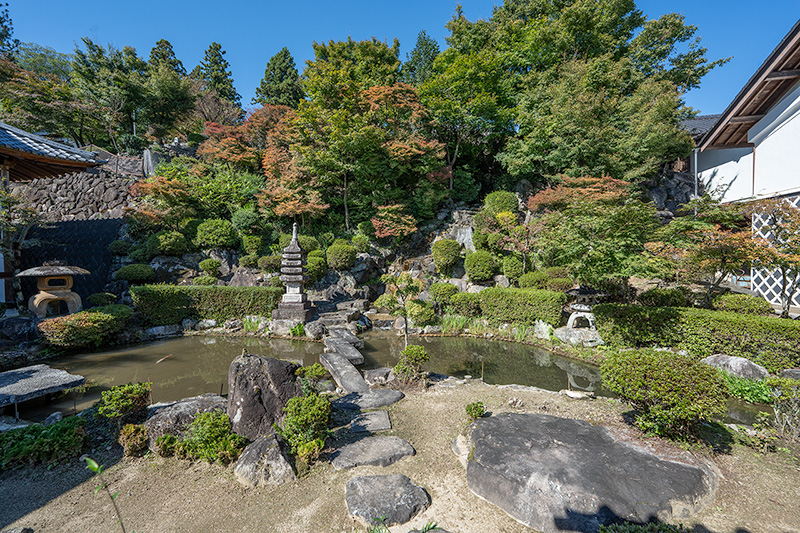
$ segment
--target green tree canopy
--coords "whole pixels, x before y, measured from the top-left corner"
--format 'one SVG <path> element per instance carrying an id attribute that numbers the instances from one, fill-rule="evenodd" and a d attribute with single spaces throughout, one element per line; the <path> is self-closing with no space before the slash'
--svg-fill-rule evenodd
<path id="1" fill-rule="evenodd" d="M 240 107 L 241 103 L 241 98 L 235 89 L 228 62 L 224 59 L 225 52 L 219 43 L 213 42 L 206 51 L 203 59 L 193 73 L 195 73 L 206 82 L 208 88 L 212 89 L 220 98 Z"/>
<path id="2" fill-rule="evenodd" d="M 19 44 L 19 40 L 14 38 L 13 37 L 13 23 L 7 8 L 8 4 L 6 3 L 0 3 L 0 26 L 0 56 L 13 57 Z"/>
<path id="3" fill-rule="evenodd" d="M 151 50 L 148 62 L 149 67 L 156 69 L 163 65 L 167 66 L 173 70 L 178 74 L 182 76 L 186 76 L 186 71 L 181 61 L 176 57 L 171 43 L 165 39 L 159 39 Z"/>
<path id="4" fill-rule="evenodd" d="M 252 104 L 271 105 L 284 105 L 296 109 L 303 97 L 303 93 L 298 72 L 293 58 L 288 49 L 284 47 L 270 59 L 266 66 L 264 77 L 256 89 L 255 96 L 252 100 Z"/>
<path id="5" fill-rule="evenodd" d="M 39 74 L 43 74 L 52 75 L 64 81 L 69 81 L 72 68 L 71 63 L 75 57 L 71 54 L 58 53 L 55 49 L 33 43 L 20 43 L 17 51 L 15 55 L 15 61 L 18 66 L 26 70 Z"/>
<path id="6" fill-rule="evenodd" d="M 426 81 L 433 75 L 433 64 L 440 51 L 438 44 L 435 39 L 428 36 L 426 32 L 423 30 L 419 32 L 415 46 L 407 57 L 406 61 L 401 68 L 401 80 L 406 83 L 417 86 Z"/>

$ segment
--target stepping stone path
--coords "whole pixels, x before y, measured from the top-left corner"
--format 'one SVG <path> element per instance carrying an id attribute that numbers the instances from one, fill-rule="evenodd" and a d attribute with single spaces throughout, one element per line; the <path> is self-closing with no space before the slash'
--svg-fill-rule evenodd
<path id="1" fill-rule="evenodd" d="M 334 337 L 345 341 L 350 344 L 356 348 L 360 349 L 364 347 L 364 342 L 355 335 L 348 329 L 346 327 L 338 326 L 332 326 L 328 328 L 329 334 Z"/>
<path id="2" fill-rule="evenodd" d="M 354 365 L 360 365 L 364 363 L 364 357 L 358 349 L 350 343 L 344 339 L 336 337 L 328 336 L 323 339 L 323 343 L 325 347 L 326 352 L 335 352 L 345 357 Z"/>
<path id="3" fill-rule="evenodd" d="M 350 428 L 352 432 L 356 433 L 363 432 L 368 432 L 372 433 L 391 429 L 391 424 L 388 413 L 387 411 L 372 411 L 356 415 L 351 422 Z"/>
<path id="4" fill-rule="evenodd" d="M 323 353 L 319 356 L 321 364 L 328 370 L 336 382 L 338 386 L 348 392 L 356 392 L 360 393 L 367 392 L 371 389 L 361 374 L 346 357 L 336 352 Z"/>
<path id="5" fill-rule="evenodd" d="M 415 450 L 407 441 L 395 436 L 375 436 L 366 438 L 345 446 L 333 453 L 331 462 L 336 470 L 341 470 L 363 465 L 387 466 L 405 457 L 415 455 Z"/>
<path id="6" fill-rule="evenodd" d="M 337 399 L 332 402 L 333 407 L 340 410 L 358 411 L 365 410 L 374 409 L 391 405 L 405 397 L 402 392 L 390 389 L 376 389 L 361 393 L 351 393 Z"/>
<path id="7" fill-rule="evenodd" d="M 374 525 L 377 520 L 388 526 L 405 523 L 429 506 L 430 499 L 425 489 L 414 484 L 407 476 L 397 474 L 382 476 L 365 476 L 353 478 L 347 483 L 345 491 L 345 498 L 348 509 L 351 515 L 361 518 L 368 526 Z"/>
<path id="8" fill-rule="evenodd" d="M 0 407 L 11 405 L 57 392 L 81 385 L 86 381 L 83 376 L 69 374 L 65 371 L 52 368 L 43 364 L 39 364 L 0 373 Z"/>

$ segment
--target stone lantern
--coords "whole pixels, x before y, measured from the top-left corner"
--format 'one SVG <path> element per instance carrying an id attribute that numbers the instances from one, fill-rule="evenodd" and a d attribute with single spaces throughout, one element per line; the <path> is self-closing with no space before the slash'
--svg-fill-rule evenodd
<path id="1" fill-rule="evenodd" d="M 304 285 L 306 280 L 305 271 L 306 258 L 305 253 L 298 243 L 298 225 L 294 222 L 292 238 L 289 244 L 283 251 L 282 255 L 280 280 L 286 285 L 286 291 L 277 307 L 272 313 L 272 321 L 281 320 L 291 321 L 297 323 L 307 323 L 313 315 L 314 311 L 304 291 Z"/>
<path id="2" fill-rule="evenodd" d="M 40 318 L 46 318 L 48 303 L 62 301 L 66 302 L 69 314 L 82 311 L 82 302 L 80 296 L 71 290 L 73 285 L 72 275 L 89 275 L 90 272 L 82 268 L 74 266 L 67 266 L 59 262 L 49 262 L 40 267 L 31 268 L 19 273 L 16 277 L 36 277 L 39 292 L 29 298 L 28 307 L 30 312 Z"/>

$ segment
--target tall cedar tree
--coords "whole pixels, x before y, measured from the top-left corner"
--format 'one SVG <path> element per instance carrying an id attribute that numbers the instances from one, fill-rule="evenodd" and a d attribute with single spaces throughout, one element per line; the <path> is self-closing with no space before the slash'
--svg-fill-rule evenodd
<path id="1" fill-rule="evenodd" d="M 159 39 L 151 50 L 148 65 L 152 68 L 156 69 L 163 65 L 167 66 L 181 76 L 186 76 L 186 71 L 181 61 L 176 56 L 170 42 L 165 39 Z"/>
<path id="2" fill-rule="evenodd" d="M 407 57 L 406 61 L 401 68 L 401 80 L 406 83 L 417 86 L 427 81 L 433 74 L 433 67 L 434 61 L 440 52 L 439 46 L 435 39 L 432 38 L 423 30 L 419 32 L 415 46 Z"/>
<path id="3" fill-rule="evenodd" d="M 205 81 L 208 88 L 212 89 L 220 98 L 229 102 L 239 107 L 241 106 L 241 96 L 236 92 L 229 68 L 229 63 L 224 58 L 225 52 L 219 43 L 213 42 L 206 51 L 203 59 L 195 70 L 199 77 Z"/>
<path id="4" fill-rule="evenodd" d="M 0 8 L 4 8 L 0 12 L 0 56 L 13 57 L 13 55 L 19 45 L 19 40 L 13 38 L 13 23 L 7 8 L 9 4 L 5 3 L 0 3 Z"/>
<path id="5" fill-rule="evenodd" d="M 266 66 L 264 77 L 255 92 L 255 96 L 252 100 L 252 104 L 271 105 L 281 105 L 296 109 L 303 97 L 303 93 L 298 72 L 293 58 L 288 49 L 284 47 L 270 59 Z"/>

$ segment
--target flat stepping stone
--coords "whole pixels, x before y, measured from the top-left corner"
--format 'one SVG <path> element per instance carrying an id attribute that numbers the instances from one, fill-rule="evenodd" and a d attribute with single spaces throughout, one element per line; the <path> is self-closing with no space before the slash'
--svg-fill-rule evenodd
<path id="1" fill-rule="evenodd" d="M 384 411 L 369 411 L 371 412 L 362 413 L 357 415 L 352 419 L 350 427 L 352 432 L 368 432 L 372 433 L 391 429 L 391 423 L 389 417 L 388 412 Z"/>
<path id="2" fill-rule="evenodd" d="M 346 469 L 364 465 L 387 466 L 394 463 L 402 458 L 415 455 L 415 450 L 407 441 L 395 436 L 374 436 L 362 439 L 354 443 L 345 446 L 333 453 L 331 462 L 336 470 Z"/>
<path id="3" fill-rule="evenodd" d="M 351 393 L 337 399 L 332 402 L 334 408 L 341 410 L 359 411 L 378 408 L 388 406 L 393 404 L 404 398 L 404 394 L 399 391 L 391 389 L 376 389 L 363 393 Z"/>
<path id="4" fill-rule="evenodd" d="M 337 337 L 330 336 L 323 338 L 323 342 L 326 352 L 335 352 L 345 357 L 354 365 L 360 365 L 364 363 L 364 358 L 362 353 L 350 343 L 343 339 Z"/>
<path id="5" fill-rule="evenodd" d="M 356 348 L 360 349 L 364 347 L 364 341 L 358 337 L 345 327 L 339 326 L 333 326 L 327 329 L 331 335 L 347 342 Z"/>
<path id="6" fill-rule="evenodd" d="M 329 372 L 338 386 L 348 392 L 356 392 L 361 393 L 370 391 L 369 386 L 361 374 L 347 358 L 337 352 L 328 352 L 319 355 L 320 362 Z"/>
<path id="7" fill-rule="evenodd" d="M 472 431 L 473 453 L 467 465 L 467 485 L 475 494 L 500 508 L 525 525 L 545 533 L 568 531 L 595 531 L 618 518 L 645 523 L 654 516 L 665 522 L 689 518 L 709 502 L 715 481 L 712 470 L 661 458 L 643 449 L 616 439 L 606 428 L 581 421 L 545 415 L 509 413 L 477 420 Z"/>
<path id="8" fill-rule="evenodd" d="M 33 399 L 81 385 L 85 383 L 85 377 L 70 374 L 63 370 L 55 369 L 43 364 L 39 364 L 0 373 L 0 407 L 11 405 Z"/>
<path id="9" fill-rule="evenodd" d="M 355 477 L 346 484 L 345 493 L 345 498 L 349 513 L 353 516 L 361 519 L 369 527 L 380 521 L 387 526 L 406 523 L 429 506 L 430 498 L 424 488 L 415 485 L 406 475 L 397 475 Z"/>

